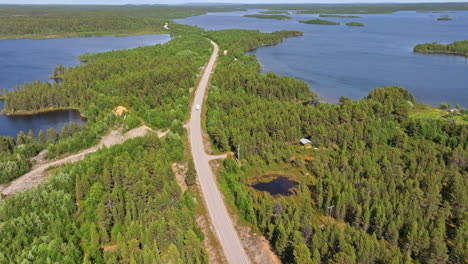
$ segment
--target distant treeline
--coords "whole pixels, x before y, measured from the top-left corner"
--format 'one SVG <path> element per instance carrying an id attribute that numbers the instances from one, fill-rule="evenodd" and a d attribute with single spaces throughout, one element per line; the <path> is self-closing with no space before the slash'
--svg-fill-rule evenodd
<path id="1" fill-rule="evenodd" d="M 239 7 L 246 8 L 261 8 L 273 10 L 297 10 L 297 14 L 367 14 L 390 13 L 401 11 L 464 11 L 468 10 L 468 3 L 410 3 L 406 4 L 402 3 L 396 3 L 394 4 L 294 4 L 250 5 L 244 5 Z"/>
<path id="2" fill-rule="evenodd" d="M 221 7 L 212 7 L 140 6 L 39 6 L 29 5 L 25 6 L 7 5 L 2 5 L 0 9 L 0 39 L 17 38 L 46 38 L 80 36 L 120 35 L 143 34 L 150 34 L 168 32 L 164 27 L 165 22 L 169 22 L 170 19 L 179 18 L 203 14 L 207 12 L 216 12 L 233 11 L 233 8 Z"/>
<path id="3" fill-rule="evenodd" d="M 463 40 L 465 41 L 456 41 L 450 44 L 444 45 L 446 44 L 440 44 L 435 42 L 431 43 L 419 44 L 414 47 L 414 52 L 425 53 L 449 54 L 457 55 L 466 56 L 468 57 L 468 40 Z"/>

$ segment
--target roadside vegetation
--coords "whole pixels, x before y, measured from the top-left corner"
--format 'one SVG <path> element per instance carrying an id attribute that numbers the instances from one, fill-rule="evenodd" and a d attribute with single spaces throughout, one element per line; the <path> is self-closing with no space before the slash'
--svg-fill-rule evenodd
<path id="1" fill-rule="evenodd" d="M 313 19 L 311 20 L 303 21 L 299 21 L 300 23 L 309 24 L 328 25 L 340 25 L 340 23 L 338 22 L 333 21 L 329 20 L 317 19 Z"/>
<path id="2" fill-rule="evenodd" d="M 304 82 L 287 77 L 279 77 L 273 73 L 259 74 L 260 65 L 254 56 L 243 56 L 245 51 L 253 48 L 263 34 L 250 31 L 216 31 L 209 34 L 225 49 L 229 50 L 228 55 L 220 57 L 208 98 L 207 130 L 215 147 L 222 151 L 235 151 L 240 144 L 242 161 L 227 159 L 219 175 L 219 181 L 229 202 L 235 205 L 241 217 L 266 236 L 284 263 L 461 263 L 465 257 L 466 211 L 467 201 L 465 191 L 468 173 L 465 161 L 468 157 L 468 126 L 462 123 L 412 116 L 416 103 L 415 99 L 406 89 L 399 87 L 378 88 L 370 92 L 367 98 L 355 102 L 343 96 L 338 105 L 317 102 L 316 96 Z M 248 185 L 252 180 L 271 171 L 284 173 L 299 183 L 292 197 L 273 197 L 265 192 L 256 191 Z M 313 148 L 305 148 L 298 143 L 301 138 L 311 139 Z"/>
<path id="3" fill-rule="evenodd" d="M 345 24 L 348 26 L 357 26 L 361 27 L 366 26 L 362 23 L 358 22 L 349 22 Z"/>
<path id="4" fill-rule="evenodd" d="M 283 20 L 287 20 L 291 19 L 291 17 L 286 15 L 276 14 L 277 15 L 260 14 L 255 14 L 251 15 L 244 15 L 244 17 L 256 18 L 261 19 L 268 19 Z"/>
<path id="5" fill-rule="evenodd" d="M 443 54 L 447 54 L 458 55 L 468 57 L 468 40 L 463 40 L 465 41 L 456 41 L 450 44 L 442 44 L 434 42 L 432 43 L 419 44 L 414 47 L 414 52 L 430 54 L 429 53 Z"/>

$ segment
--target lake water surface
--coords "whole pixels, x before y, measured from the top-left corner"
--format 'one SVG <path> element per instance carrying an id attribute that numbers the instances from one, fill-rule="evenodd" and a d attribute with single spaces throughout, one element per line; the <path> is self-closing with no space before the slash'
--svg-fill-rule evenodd
<path id="1" fill-rule="evenodd" d="M 428 55 L 412 53 L 413 46 L 420 43 L 432 42 L 449 43 L 460 40 L 468 40 L 468 12 L 427 13 L 405 12 L 386 14 L 359 15 L 359 19 L 331 18 L 324 19 L 340 22 L 340 26 L 311 25 L 297 22 L 315 18 L 319 15 L 305 15 L 293 14 L 291 20 L 278 20 L 247 18 L 241 15 L 256 13 L 259 9 L 239 12 L 215 13 L 175 20 L 180 23 L 195 25 L 211 30 L 238 28 L 243 29 L 254 29 L 266 32 L 286 29 L 303 31 L 305 36 L 290 38 L 275 46 L 261 48 L 249 53 L 257 56 L 262 66 L 262 72 L 272 71 L 280 75 L 292 76 L 306 81 L 322 100 L 336 103 L 341 95 L 356 99 L 367 96 L 368 92 L 377 87 L 396 85 L 404 87 L 414 94 L 418 101 L 438 106 L 443 101 L 468 107 L 468 58 L 448 55 Z M 343 24 L 352 21 L 364 22 L 365 27 L 350 27 Z M 435 21 L 439 17 L 446 14 L 452 17 L 453 21 Z"/>
<path id="2" fill-rule="evenodd" d="M 68 67 L 80 64 L 78 57 L 83 54 L 88 53 L 97 53 L 115 50 L 135 48 L 141 46 L 145 46 L 165 43 L 170 40 L 169 34 L 159 34 L 157 35 L 146 35 L 119 37 L 110 36 L 96 37 L 63 38 L 39 40 L 25 39 L 0 40 L 0 88 L 6 88 L 11 89 L 14 85 L 37 80 L 46 81 L 53 71 L 56 66 L 61 65 Z"/>
<path id="3" fill-rule="evenodd" d="M 78 111 L 74 110 L 64 110 L 31 115 L 12 116 L 4 115 L 0 115 L 0 136 L 11 136 L 15 138 L 20 130 L 27 134 L 30 128 L 37 137 L 39 130 L 43 130 L 45 132 L 50 128 L 54 128 L 60 133 L 61 129 L 65 123 L 74 122 L 81 125 L 85 122 Z M 0 100 L 0 112 L 3 108 L 4 100 Z"/>
<path id="4" fill-rule="evenodd" d="M 80 64 L 78 57 L 85 53 L 93 53 L 104 52 L 114 50 L 135 48 L 141 46 L 145 46 L 165 43 L 170 40 L 169 34 L 161 34 L 159 35 L 146 35 L 122 37 L 105 36 L 101 37 L 71 38 L 65 38 L 41 40 L 22 39 L 12 40 L 0 40 L 0 88 L 6 88 L 11 89 L 14 85 L 37 80 L 43 81 L 47 81 L 49 76 L 57 65 L 72 66 Z M 26 133 L 31 129 L 36 135 L 41 128 L 44 132 L 49 128 L 54 128 L 59 131 L 65 123 L 72 122 L 83 124 L 84 120 L 77 111 L 71 110 L 65 110 L 26 116 L 12 116 L 0 115 L 0 136 L 11 136 L 16 137 L 17 133 L 21 130 Z M 4 102 L 0 99 L 0 112 L 3 107 Z"/>

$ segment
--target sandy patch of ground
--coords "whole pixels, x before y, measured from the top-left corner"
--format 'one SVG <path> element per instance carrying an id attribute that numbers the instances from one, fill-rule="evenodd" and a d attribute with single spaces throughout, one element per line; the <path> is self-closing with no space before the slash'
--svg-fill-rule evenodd
<path id="1" fill-rule="evenodd" d="M 182 191 L 183 192 L 185 192 L 188 188 L 185 182 L 185 175 L 188 169 L 188 162 L 174 162 L 176 163 L 172 163 L 172 170 L 176 178 L 176 180 Z"/>
<path id="2" fill-rule="evenodd" d="M 9 196 L 37 186 L 47 178 L 46 171 L 47 169 L 69 163 L 73 163 L 84 159 L 86 155 L 94 152 L 105 146 L 108 147 L 118 144 L 120 144 L 129 139 L 143 136 L 152 129 L 146 126 L 142 126 L 126 132 L 124 135 L 121 130 L 113 130 L 108 135 L 104 136 L 98 144 L 94 146 L 72 155 L 56 160 L 46 161 L 42 158 L 37 157 L 34 159 L 39 162 L 33 166 L 32 170 L 14 181 L 3 189 L 1 192 L 2 195 Z M 158 135 L 165 134 L 164 132 L 159 132 Z M 42 152 L 38 155 L 45 155 Z"/>
<path id="3" fill-rule="evenodd" d="M 112 113 L 117 116 L 122 116 L 123 113 L 129 112 L 130 111 L 126 108 L 122 106 L 117 106 L 116 108 L 112 110 Z"/>

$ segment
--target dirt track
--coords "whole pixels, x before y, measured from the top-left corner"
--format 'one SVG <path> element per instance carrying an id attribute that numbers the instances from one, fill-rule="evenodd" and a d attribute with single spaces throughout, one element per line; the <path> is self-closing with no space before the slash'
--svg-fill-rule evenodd
<path id="1" fill-rule="evenodd" d="M 8 196 L 13 195 L 19 192 L 35 187 L 47 178 L 45 172 L 48 168 L 61 165 L 67 163 L 73 163 L 82 160 L 88 154 L 95 152 L 104 146 L 108 147 L 122 143 L 129 139 L 144 136 L 151 129 L 146 126 L 142 126 L 126 132 L 124 135 L 121 130 L 113 130 L 108 135 L 104 136 L 98 144 L 94 146 L 77 153 L 58 160 L 47 161 L 34 166 L 31 171 L 17 179 L 7 186 L 0 186 L 1 194 Z M 162 138 L 167 132 L 156 131 Z"/>

